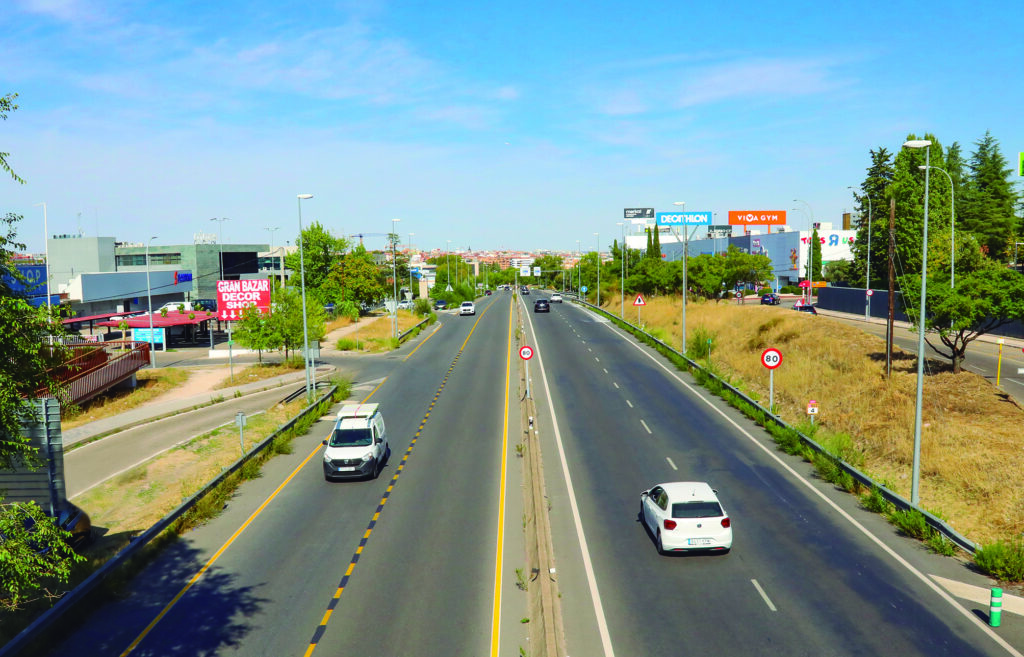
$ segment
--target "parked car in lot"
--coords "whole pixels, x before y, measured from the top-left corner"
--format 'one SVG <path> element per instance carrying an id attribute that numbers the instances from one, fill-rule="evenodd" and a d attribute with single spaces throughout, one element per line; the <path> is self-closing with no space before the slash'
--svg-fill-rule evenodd
<path id="1" fill-rule="evenodd" d="M 433 306 L 435 310 L 444 310 L 448 308 L 448 302 L 443 299 L 439 299 L 435 301 L 434 306 Z"/>
<path id="2" fill-rule="evenodd" d="M 778 294 L 774 293 L 764 294 L 761 298 L 761 305 L 779 305 L 781 302 L 781 298 Z"/>
<path id="3" fill-rule="evenodd" d="M 556 292 L 551 295 L 550 300 L 551 303 L 562 303 L 563 299 L 561 294 Z"/>
<path id="4" fill-rule="evenodd" d="M 731 520 L 718 499 L 717 492 L 705 482 L 672 482 L 660 484 L 641 493 L 641 520 L 653 537 L 660 554 L 703 550 L 728 553 L 732 546 L 732 533 Z"/>
<path id="5" fill-rule="evenodd" d="M 383 418 L 377 403 L 370 404 L 345 404 L 338 413 L 334 428 L 329 438 L 323 441 L 326 448 L 323 453 L 323 470 L 325 479 L 329 481 L 334 479 L 364 477 L 373 479 L 378 476 L 390 454 L 386 430 Z"/>
<path id="6" fill-rule="evenodd" d="M 475 315 L 475 306 L 474 302 L 470 301 L 465 301 L 461 303 L 459 315 Z"/>
<path id="7" fill-rule="evenodd" d="M 534 304 L 534 313 L 545 312 L 550 312 L 550 305 L 547 299 L 537 299 Z"/>
<path id="8" fill-rule="evenodd" d="M 408 299 L 400 301 L 397 305 L 397 309 L 402 309 L 409 310 L 413 308 L 413 301 Z"/>

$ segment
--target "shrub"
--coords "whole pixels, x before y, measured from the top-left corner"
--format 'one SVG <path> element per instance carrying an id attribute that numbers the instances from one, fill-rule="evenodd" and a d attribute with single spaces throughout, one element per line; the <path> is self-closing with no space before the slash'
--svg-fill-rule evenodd
<path id="1" fill-rule="evenodd" d="M 1011 541 L 998 541 L 993 544 L 980 547 L 974 555 L 974 562 L 985 573 L 1001 581 L 1019 582 L 1024 581 L 1024 539 L 1019 538 Z"/>
<path id="2" fill-rule="evenodd" d="M 340 351 L 359 350 L 359 342 L 352 338 L 341 338 L 337 341 L 336 348 Z"/>
<path id="3" fill-rule="evenodd" d="M 939 532 L 932 530 L 926 542 L 929 549 L 938 554 L 946 556 L 954 556 L 956 549 L 956 545 Z"/>
<path id="4" fill-rule="evenodd" d="M 713 351 L 716 336 L 709 330 L 703 327 L 698 327 L 690 334 L 687 346 L 688 356 L 694 359 L 704 359 L 709 358 L 711 350 Z"/>
<path id="5" fill-rule="evenodd" d="M 873 486 L 869 492 L 861 496 L 860 501 L 863 507 L 867 510 L 885 515 L 889 515 L 892 510 L 892 504 L 882 495 L 881 491 L 877 486 Z"/>
<path id="6" fill-rule="evenodd" d="M 890 521 L 902 532 L 908 536 L 922 540 L 927 538 L 932 530 L 929 526 L 923 514 L 915 510 L 912 509 L 908 510 L 894 510 L 888 516 Z"/>
<path id="7" fill-rule="evenodd" d="M 422 297 L 415 300 L 413 307 L 413 312 L 420 316 L 430 315 L 432 311 L 430 300 Z"/>

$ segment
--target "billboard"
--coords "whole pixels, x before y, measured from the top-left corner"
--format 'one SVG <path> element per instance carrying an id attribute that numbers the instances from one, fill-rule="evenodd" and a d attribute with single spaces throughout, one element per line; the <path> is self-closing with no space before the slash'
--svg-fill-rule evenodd
<path id="1" fill-rule="evenodd" d="M 265 313 L 269 311 L 271 303 L 271 279 L 256 279 L 252 280 L 217 280 L 217 315 L 219 320 L 232 321 L 241 319 L 243 308 L 252 305 L 256 305 L 260 312 Z"/>
<path id="2" fill-rule="evenodd" d="M 654 208 L 624 208 L 624 219 L 653 218 L 655 214 Z"/>
<path id="3" fill-rule="evenodd" d="M 533 267 L 533 276 L 536 277 L 540 277 L 541 275 L 541 267 Z"/>
<path id="4" fill-rule="evenodd" d="M 689 225 L 710 225 L 712 216 L 711 211 L 687 211 L 685 212 L 660 212 L 656 213 L 657 225 L 662 226 Z"/>
<path id="5" fill-rule="evenodd" d="M 736 211 L 730 210 L 728 213 L 730 225 L 786 225 L 786 210 L 754 211 L 746 210 Z"/>
<path id="6" fill-rule="evenodd" d="M 520 270 L 520 276 L 527 277 L 531 276 L 531 270 L 529 265 L 521 265 Z"/>

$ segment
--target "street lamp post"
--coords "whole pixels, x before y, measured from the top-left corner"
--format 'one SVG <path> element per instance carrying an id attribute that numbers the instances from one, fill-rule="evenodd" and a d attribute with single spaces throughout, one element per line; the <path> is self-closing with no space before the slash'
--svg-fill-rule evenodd
<path id="1" fill-rule="evenodd" d="M 450 248 L 451 240 L 446 240 L 446 257 L 447 281 L 446 286 L 449 292 L 451 289 L 451 278 L 450 255 Z"/>
<path id="2" fill-rule="evenodd" d="M 582 283 L 581 278 L 581 240 L 576 240 L 577 246 L 577 294 L 581 294 Z"/>
<path id="3" fill-rule="evenodd" d="M 272 270 L 271 279 L 273 280 L 275 273 L 276 268 L 274 265 L 274 255 L 273 238 L 274 232 L 280 228 L 278 227 L 264 227 L 270 234 L 270 243 L 271 269 Z M 274 287 L 272 284 L 272 293 Z"/>
<path id="4" fill-rule="evenodd" d="M 951 288 L 953 288 L 955 283 L 954 264 L 955 256 L 954 243 L 955 235 L 954 231 L 955 225 L 955 215 L 954 206 L 955 202 L 953 184 L 952 178 L 948 172 L 942 168 L 937 166 L 930 166 L 930 169 L 938 170 L 944 174 L 950 182 L 951 188 L 951 269 L 950 273 L 951 277 Z M 918 166 L 919 170 L 925 170 L 926 166 Z"/>
<path id="5" fill-rule="evenodd" d="M 397 293 L 397 259 L 396 254 L 397 236 L 395 224 L 401 220 L 398 218 L 392 218 L 392 229 L 389 238 L 392 244 L 393 283 L 393 298 L 394 308 L 392 312 L 393 338 L 398 338 L 397 307 L 398 302 Z"/>
<path id="6" fill-rule="evenodd" d="M 413 292 L 412 274 L 411 267 L 412 245 L 412 237 L 416 234 L 411 232 L 408 234 L 409 240 L 408 244 L 409 256 L 409 264 L 408 268 L 409 276 L 409 286 L 410 300 L 412 300 L 415 296 Z"/>
<path id="7" fill-rule="evenodd" d="M 44 214 L 44 247 L 46 286 L 48 316 L 52 313 L 50 287 L 50 276 L 48 250 L 48 231 L 47 208 L 46 202 L 35 203 L 34 206 L 42 206 Z M 50 321 L 53 321 L 51 316 Z"/>
<path id="8" fill-rule="evenodd" d="M 810 222 L 808 243 L 809 247 L 808 252 L 808 302 L 813 305 L 813 275 L 814 271 L 813 248 L 814 244 L 812 242 L 813 238 L 814 224 L 813 208 L 805 201 L 798 199 L 792 201 L 802 203 L 808 207 Z"/>
<path id="9" fill-rule="evenodd" d="M 865 319 L 870 320 L 870 303 L 871 297 L 866 293 L 871 290 L 870 281 L 871 247 L 871 232 L 872 208 L 871 204 L 870 193 L 866 193 L 864 197 L 867 201 L 869 210 L 868 217 L 868 239 L 866 259 L 866 278 L 865 282 L 866 290 L 865 313 Z M 853 186 L 847 188 L 853 190 Z M 857 196 L 855 191 L 853 195 Z"/>
<path id="10" fill-rule="evenodd" d="M 150 244 L 158 236 L 152 236 L 146 246 L 146 266 L 147 288 L 147 300 L 149 320 L 149 341 L 150 367 L 155 369 L 154 337 L 153 335 L 154 331 L 153 314 L 151 295 L 150 272 Z"/>
<path id="11" fill-rule="evenodd" d="M 601 267 L 600 244 L 599 232 L 594 233 L 596 239 L 597 253 L 596 252 L 597 260 L 597 305 L 599 309 L 601 305 L 600 294 L 600 271 Z"/>
<path id="12" fill-rule="evenodd" d="M 304 267 L 304 240 L 302 236 L 303 230 L 301 211 L 301 201 L 313 198 L 313 194 L 298 194 L 297 197 L 299 228 L 300 228 L 299 238 L 301 293 L 303 323 L 304 357 L 305 380 L 307 404 L 312 404 L 312 387 L 310 373 L 310 361 L 306 299 Z"/>
<path id="13" fill-rule="evenodd" d="M 616 222 L 620 227 L 620 234 L 621 238 L 620 247 L 620 307 L 620 316 L 624 321 L 624 263 L 625 251 L 624 226 L 625 222 Z"/>
<path id="14" fill-rule="evenodd" d="M 687 352 L 686 329 L 686 312 L 688 284 L 687 278 L 688 258 L 688 226 L 684 221 L 683 226 L 684 239 L 683 254 L 683 271 L 682 294 L 682 346 L 681 351 L 685 358 Z M 674 202 L 673 205 L 679 206 L 685 210 L 685 202 Z"/>
<path id="15" fill-rule="evenodd" d="M 218 239 L 219 245 L 219 280 L 223 280 L 224 276 L 223 265 L 223 242 L 222 238 L 223 222 L 229 220 L 229 218 L 211 218 L 211 221 L 219 222 L 219 235 Z"/>
<path id="16" fill-rule="evenodd" d="M 929 193 L 930 147 L 932 142 L 928 140 L 909 140 L 902 145 L 906 148 L 925 148 L 926 154 L 925 177 L 923 243 L 920 302 L 918 321 L 918 352 L 916 397 L 912 473 L 911 503 L 917 505 L 919 500 L 920 457 L 921 441 L 924 355 L 924 327 L 926 304 L 927 262 Z"/>

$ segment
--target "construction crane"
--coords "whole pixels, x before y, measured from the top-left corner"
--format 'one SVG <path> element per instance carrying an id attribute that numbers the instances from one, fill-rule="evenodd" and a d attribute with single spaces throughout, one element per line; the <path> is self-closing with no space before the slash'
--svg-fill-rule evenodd
<path id="1" fill-rule="evenodd" d="M 368 233 L 359 233 L 349 234 L 345 237 L 353 238 L 358 236 L 360 246 L 364 245 L 363 244 L 363 238 L 367 236 L 371 237 L 380 236 L 384 236 L 386 237 L 390 235 L 389 233 L 370 232 Z"/>

